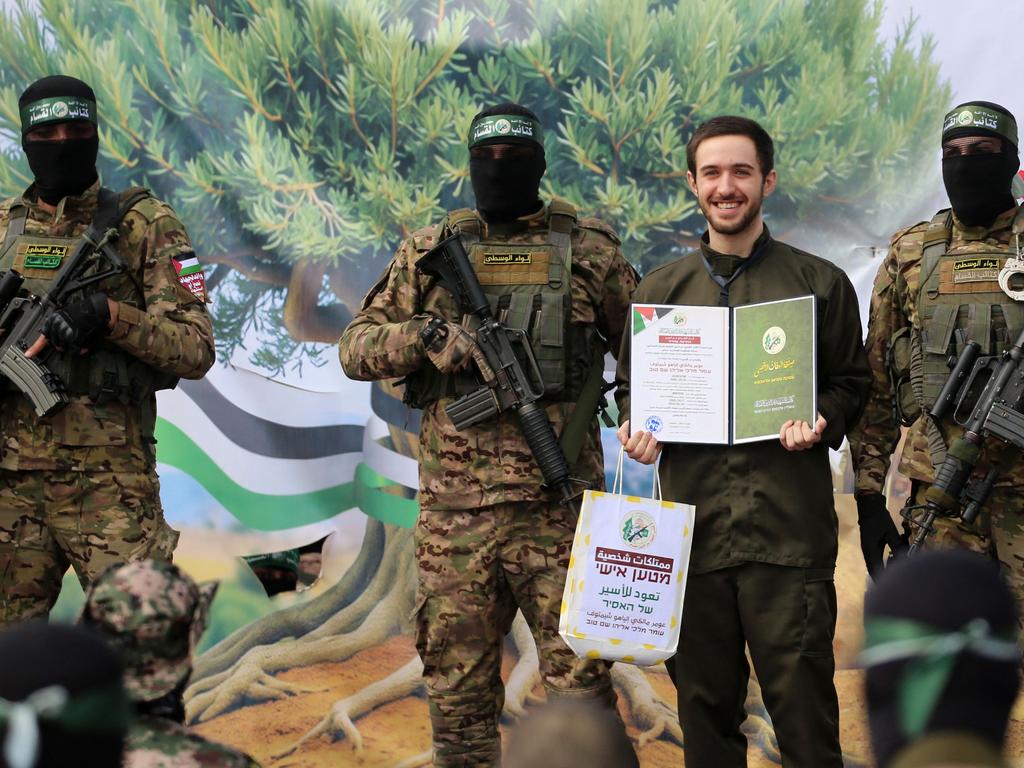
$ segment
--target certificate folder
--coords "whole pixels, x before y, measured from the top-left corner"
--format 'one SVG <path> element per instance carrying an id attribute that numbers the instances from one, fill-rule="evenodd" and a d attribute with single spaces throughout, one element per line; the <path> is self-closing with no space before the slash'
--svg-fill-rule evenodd
<path id="1" fill-rule="evenodd" d="M 632 304 L 631 311 L 630 402 L 631 428 L 652 432 L 661 442 L 732 444 L 777 438 L 782 424 L 789 419 L 816 423 L 816 314 L 815 296 L 810 296 L 732 307 Z"/>

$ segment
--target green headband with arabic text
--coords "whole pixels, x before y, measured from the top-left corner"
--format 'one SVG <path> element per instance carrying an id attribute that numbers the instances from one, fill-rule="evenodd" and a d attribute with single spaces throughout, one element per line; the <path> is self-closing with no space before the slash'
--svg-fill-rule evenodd
<path id="1" fill-rule="evenodd" d="M 543 148 L 542 128 L 538 121 L 528 116 L 507 114 L 498 114 L 477 118 L 471 125 L 467 144 L 470 149 L 485 143 L 498 143 L 503 142 L 533 144 Z"/>
<path id="2" fill-rule="evenodd" d="M 49 123 L 82 120 L 97 124 L 97 111 L 95 101 L 75 96 L 65 97 L 47 97 L 23 105 L 20 110 L 22 129 L 23 133 L 37 126 Z"/>
<path id="3" fill-rule="evenodd" d="M 1013 117 L 1005 113 L 981 105 L 967 103 L 948 112 L 943 121 L 942 136 L 943 142 L 951 132 L 963 129 L 980 129 L 989 133 L 994 133 L 1006 139 L 1016 147 L 1018 143 L 1018 132 L 1016 123 Z"/>

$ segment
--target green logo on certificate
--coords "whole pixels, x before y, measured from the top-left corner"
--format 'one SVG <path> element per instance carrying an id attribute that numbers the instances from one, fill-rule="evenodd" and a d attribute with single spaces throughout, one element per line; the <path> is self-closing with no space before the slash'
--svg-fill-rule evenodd
<path id="1" fill-rule="evenodd" d="M 780 327 L 774 326 L 767 329 L 764 333 L 762 339 L 762 346 L 765 352 L 773 355 L 779 353 L 785 348 L 786 342 L 786 332 Z"/>
<path id="2" fill-rule="evenodd" d="M 622 522 L 621 532 L 622 540 L 627 544 L 636 548 L 644 548 L 654 541 L 656 530 L 655 521 L 651 516 L 641 511 L 633 511 L 626 516 Z"/>

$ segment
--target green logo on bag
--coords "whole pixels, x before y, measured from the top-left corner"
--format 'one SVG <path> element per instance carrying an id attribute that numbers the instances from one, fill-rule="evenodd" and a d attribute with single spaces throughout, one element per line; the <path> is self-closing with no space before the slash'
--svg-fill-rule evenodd
<path id="1" fill-rule="evenodd" d="M 654 541 L 656 530 L 655 521 L 651 516 L 638 510 L 630 512 L 623 520 L 621 527 L 621 535 L 624 542 L 629 545 L 636 548 L 645 548 Z"/>

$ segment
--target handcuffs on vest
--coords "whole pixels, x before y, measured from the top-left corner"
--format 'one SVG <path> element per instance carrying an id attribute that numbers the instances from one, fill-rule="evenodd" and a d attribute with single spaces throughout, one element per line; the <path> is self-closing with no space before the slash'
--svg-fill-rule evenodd
<path id="1" fill-rule="evenodd" d="M 998 276 L 998 285 L 1005 294 L 1015 301 L 1024 301 L 1024 257 L 1021 252 L 1020 234 L 1015 234 L 1016 257 L 1007 259 Z"/>

